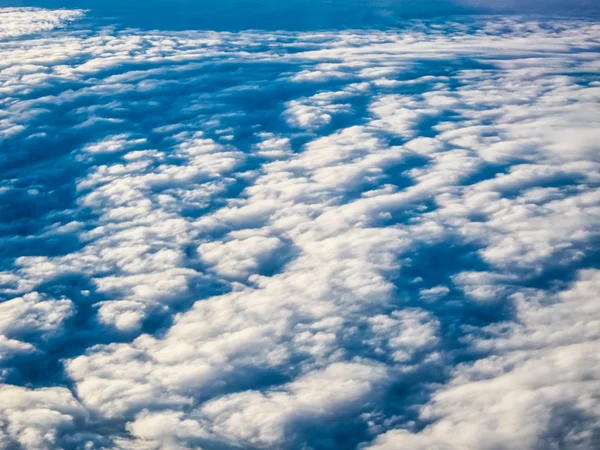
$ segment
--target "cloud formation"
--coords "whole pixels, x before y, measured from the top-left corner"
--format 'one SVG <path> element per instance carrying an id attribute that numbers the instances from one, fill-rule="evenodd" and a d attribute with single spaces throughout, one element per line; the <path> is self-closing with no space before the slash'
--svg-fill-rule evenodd
<path id="1" fill-rule="evenodd" d="M 0 445 L 6 448 L 247 449 L 481 449 L 595 448 L 600 435 L 597 293 L 600 287 L 597 260 L 600 200 L 598 40 L 600 28 L 597 22 L 504 17 L 416 23 L 401 31 L 285 32 L 176 32 L 123 29 L 89 22 L 71 25 L 83 12 L 0 8 L 0 132 L 2 136 L 0 322 Z"/>

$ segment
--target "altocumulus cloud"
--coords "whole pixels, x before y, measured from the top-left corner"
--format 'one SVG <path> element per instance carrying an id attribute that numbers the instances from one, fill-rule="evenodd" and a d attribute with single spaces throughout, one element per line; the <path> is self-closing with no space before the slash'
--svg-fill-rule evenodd
<path id="1" fill-rule="evenodd" d="M 79 11 L 0 8 L 0 145 L 2 149 L 0 196 L 0 447 L 32 449 L 277 449 L 592 449 L 600 445 L 600 326 L 598 244 L 600 225 L 600 130 L 599 24 L 580 20 L 529 20 L 519 17 L 416 22 L 396 31 L 289 32 L 175 32 L 134 30 L 98 24 Z"/>

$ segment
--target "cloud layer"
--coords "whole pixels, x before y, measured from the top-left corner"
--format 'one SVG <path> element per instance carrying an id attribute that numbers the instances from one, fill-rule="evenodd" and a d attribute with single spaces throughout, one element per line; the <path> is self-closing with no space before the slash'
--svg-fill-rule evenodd
<path id="1" fill-rule="evenodd" d="M 600 438 L 600 404 L 598 231 L 600 227 L 600 84 L 598 58 L 599 25 L 594 22 L 496 17 L 413 23 L 403 31 L 285 32 L 173 32 L 124 29 L 83 19 L 80 11 L 0 8 L 0 172 L 0 296 L 0 448 L 245 449 L 482 449 L 596 448 Z"/>

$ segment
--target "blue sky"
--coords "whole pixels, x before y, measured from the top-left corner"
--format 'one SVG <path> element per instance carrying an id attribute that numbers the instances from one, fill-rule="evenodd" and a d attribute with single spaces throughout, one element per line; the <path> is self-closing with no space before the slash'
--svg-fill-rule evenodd
<path id="1" fill-rule="evenodd" d="M 281 1 L 277 0 L 224 0 L 216 2 L 211 0 L 148 0 L 144 1 L 96 0 L 0 0 L 0 6 L 29 6 L 57 8 L 86 9 L 98 17 L 110 17 L 128 26 L 163 29 L 193 29 L 234 30 L 246 29 L 291 30 L 396 27 L 407 19 L 436 17 L 440 18 L 458 14 L 517 13 L 597 17 L 600 12 L 598 2 L 591 0 L 531 0 L 526 2 L 514 0 L 331 0 L 324 1 L 300 0 Z"/>
<path id="2" fill-rule="evenodd" d="M 344 4 L 339 3 L 249 4 L 222 2 L 205 10 L 203 2 L 154 3 L 141 14 L 135 4 L 23 3 L 0 9 L 0 449 L 84 449 L 497 450 L 562 448 L 592 450 L 600 437 L 599 319 L 600 141 L 600 30 L 592 4 L 537 2 L 525 7 L 505 1 L 491 15 L 472 3 L 390 2 Z"/>

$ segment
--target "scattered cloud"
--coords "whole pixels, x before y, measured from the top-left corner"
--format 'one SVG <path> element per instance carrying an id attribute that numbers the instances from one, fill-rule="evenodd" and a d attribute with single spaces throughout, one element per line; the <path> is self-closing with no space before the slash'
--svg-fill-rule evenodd
<path id="1" fill-rule="evenodd" d="M 84 12 L 5 8 L 0 9 L 0 173 L 0 447 L 161 449 L 165 448 L 430 449 L 595 448 L 600 434 L 598 361 L 597 248 L 600 227 L 599 82 L 594 71 L 600 27 L 593 21 L 510 17 L 453 19 L 443 23 L 415 21 L 401 31 L 279 32 L 150 31 L 101 26 L 91 18 L 76 28 L 69 25 Z"/>

